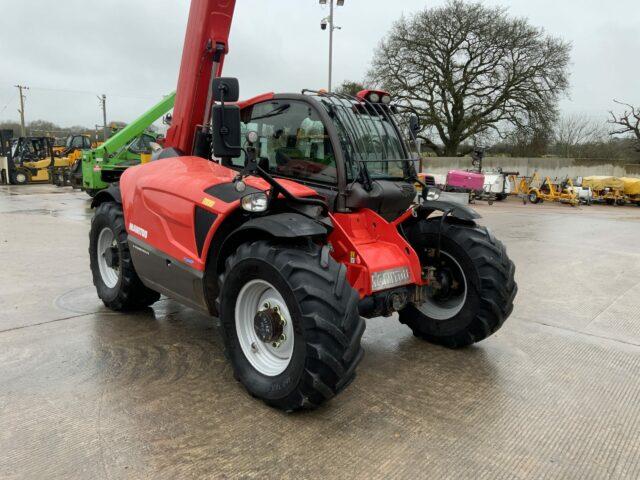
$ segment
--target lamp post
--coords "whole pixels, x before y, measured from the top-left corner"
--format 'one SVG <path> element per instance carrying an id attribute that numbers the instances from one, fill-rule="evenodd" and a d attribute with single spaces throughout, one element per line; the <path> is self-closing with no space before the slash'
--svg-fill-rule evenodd
<path id="1" fill-rule="evenodd" d="M 333 36 L 334 30 L 339 30 L 342 28 L 334 24 L 334 0 L 319 0 L 320 5 L 326 5 L 329 1 L 330 9 L 330 15 L 321 20 L 321 26 L 322 30 L 329 28 L 329 61 L 328 84 L 328 91 L 332 92 L 332 72 L 333 50 Z M 335 0 L 337 6 L 344 6 L 344 0 Z"/>

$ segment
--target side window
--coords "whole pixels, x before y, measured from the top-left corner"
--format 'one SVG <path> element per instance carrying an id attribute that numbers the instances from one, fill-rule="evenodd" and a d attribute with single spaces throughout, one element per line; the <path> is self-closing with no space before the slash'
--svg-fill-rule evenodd
<path id="1" fill-rule="evenodd" d="M 77 136 L 73 138 L 71 146 L 73 148 L 77 148 L 81 149 L 84 147 L 84 143 L 85 137 Z"/>
<path id="2" fill-rule="evenodd" d="M 154 141 L 153 137 L 149 135 L 143 134 L 132 142 L 129 147 L 129 151 L 136 154 L 149 153 L 151 150 L 150 143 Z"/>
<path id="3" fill-rule="evenodd" d="M 308 105 L 301 102 L 281 100 L 262 103 L 253 106 L 249 114 L 245 113 L 242 126 L 243 142 L 248 131 L 258 132 L 259 140 L 256 147 L 263 166 L 267 164 L 270 173 L 280 176 L 330 183 L 336 183 L 336 171 L 335 158 L 329 137 L 321 120 L 315 111 Z M 243 156 L 233 161 L 234 165 L 240 167 L 244 165 L 244 153 Z"/>

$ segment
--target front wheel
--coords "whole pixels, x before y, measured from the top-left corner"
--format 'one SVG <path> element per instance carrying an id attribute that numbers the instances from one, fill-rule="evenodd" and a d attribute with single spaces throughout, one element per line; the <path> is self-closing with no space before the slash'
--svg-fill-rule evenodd
<path id="1" fill-rule="evenodd" d="M 159 300 L 160 294 L 146 287 L 137 275 L 130 254 L 122 209 L 120 205 L 114 202 L 106 202 L 98 206 L 92 219 L 89 237 L 89 246 L 90 264 L 93 280 L 98 296 L 108 308 L 117 311 L 137 310 L 147 307 Z"/>
<path id="2" fill-rule="evenodd" d="M 285 245 L 263 241 L 250 244 L 243 244 L 226 262 L 225 272 L 220 278 L 219 308 L 226 353 L 233 366 L 235 376 L 252 395 L 261 399 L 271 406 L 288 411 L 317 407 L 344 389 L 355 378 L 355 370 L 363 355 L 360 341 L 366 325 L 358 312 L 358 296 L 347 281 L 345 267 L 335 262 L 328 254 L 328 250 L 316 245 Z"/>
<path id="3" fill-rule="evenodd" d="M 437 219 L 419 221 L 407 230 L 407 237 L 420 259 L 423 269 L 430 269 L 430 287 L 422 303 L 411 304 L 399 313 L 399 320 L 408 326 L 417 337 L 451 348 L 464 347 L 483 340 L 497 331 L 512 312 L 517 286 L 514 278 L 515 265 L 508 257 L 504 246 L 486 228 L 447 220 L 442 226 L 440 241 L 441 248 L 438 253 L 438 232 L 441 221 Z"/>
<path id="4" fill-rule="evenodd" d="M 30 182 L 31 176 L 28 170 L 23 168 L 19 168 L 12 174 L 12 183 L 15 185 L 25 185 Z"/>
<path id="5" fill-rule="evenodd" d="M 537 191 L 533 190 L 529 193 L 528 198 L 529 202 L 533 204 L 537 204 L 541 202 L 541 199 Z"/>

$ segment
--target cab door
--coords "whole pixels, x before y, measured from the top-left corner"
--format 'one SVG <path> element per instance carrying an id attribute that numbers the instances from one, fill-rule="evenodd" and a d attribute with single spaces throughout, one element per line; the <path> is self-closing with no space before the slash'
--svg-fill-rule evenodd
<path id="1" fill-rule="evenodd" d="M 327 199 L 332 210 L 337 195 L 338 175 L 335 152 L 328 131 L 318 110 L 308 101 L 283 98 L 261 102 L 244 108 L 242 112 L 242 127 L 244 135 L 250 131 L 258 132 L 258 156 L 260 166 L 276 177 L 291 179 L 311 187 Z M 244 153 L 241 157 L 232 160 L 232 167 L 243 168 L 245 159 Z"/>

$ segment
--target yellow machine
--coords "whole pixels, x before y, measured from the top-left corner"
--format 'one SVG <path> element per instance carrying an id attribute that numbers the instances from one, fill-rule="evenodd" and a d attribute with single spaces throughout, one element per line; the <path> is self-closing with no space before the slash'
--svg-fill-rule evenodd
<path id="1" fill-rule="evenodd" d="M 626 203 L 624 191 L 625 185 L 622 179 L 611 176 L 589 176 L 582 179 L 582 186 L 590 188 L 593 191 L 594 201 L 604 202 L 609 205 L 623 205 Z"/>
<path id="2" fill-rule="evenodd" d="M 11 179 L 12 184 L 44 183 L 50 181 L 50 176 L 49 169 L 55 161 L 55 157 L 53 151 L 53 139 L 50 137 L 21 137 L 17 139 L 13 149 L 12 161 L 13 165 Z"/>
<path id="3" fill-rule="evenodd" d="M 66 140 L 65 145 L 65 149 L 58 154 L 54 161 L 54 164 L 49 166 L 49 171 L 51 182 L 58 186 L 70 185 L 70 173 L 75 163 L 81 160 L 83 150 L 88 150 L 92 148 L 92 143 L 89 135 L 71 135 Z"/>
<path id="4" fill-rule="evenodd" d="M 624 188 L 623 192 L 626 198 L 629 202 L 634 203 L 638 206 L 640 206 L 640 178 L 626 177 L 621 177 L 620 179 L 623 183 Z"/>
<path id="5" fill-rule="evenodd" d="M 572 206 L 577 206 L 580 202 L 579 196 L 571 179 L 567 178 L 562 182 L 553 181 L 547 176 L 543 182 L 536 171 L 528 185 L 528 199 L 531 203 L 535 204 L 547 201 L 566 203 Z"/>

